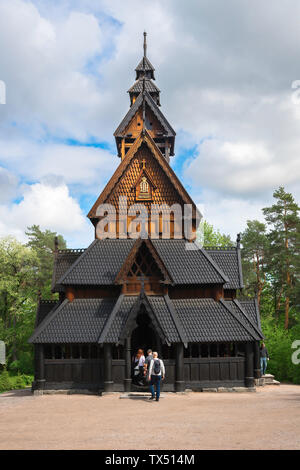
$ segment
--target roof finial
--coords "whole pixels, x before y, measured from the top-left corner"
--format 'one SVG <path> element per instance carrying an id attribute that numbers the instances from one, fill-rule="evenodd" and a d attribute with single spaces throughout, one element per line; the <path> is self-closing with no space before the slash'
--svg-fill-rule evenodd
<path id="1" fill-rule="evenodd" d="M 147 34 L 144 30 L 143 36 L 144 34 L 144 46 L 143 44 L 144 52 L 144 57 L 146 57 L 147 49 L 147 45 L 146 38 Z"/>
<path id="2" fill-rule="evenodd" d="M 236 239 L 237 244 L 237 248 L 240 249 L 241 235 L 239 232 L 237 235 L 237 241 Z"/>

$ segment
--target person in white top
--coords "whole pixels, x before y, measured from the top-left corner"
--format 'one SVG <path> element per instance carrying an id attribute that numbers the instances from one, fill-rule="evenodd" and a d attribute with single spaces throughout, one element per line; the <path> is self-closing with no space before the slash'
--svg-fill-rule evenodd
<path id="1" fill-rule="evenodd" d="M 144 351 L 141 349 L 139 349 L 133 361 L 133 383 L 137 385 L 145 385 L 143 384 L 144 372 L 144 368 L 145 360 Z"/>
<path id="2" fill-rule="evenodd" d="M 165 376 L 165 368 L 164 364 L 162 360 L 158 358 L 158 354 L 157 352 L 153 352 L 153 359 L 151 360 L 148 372 L 148 379 L 150 382 L 150 386 L 151 396 L 150 400 L 154 400 L 159 401 L 160 395 L 160 388 L 161 380 L 164 380 Z M 154 386 L 156 389 L 156 397 L 155 395 Z"/>

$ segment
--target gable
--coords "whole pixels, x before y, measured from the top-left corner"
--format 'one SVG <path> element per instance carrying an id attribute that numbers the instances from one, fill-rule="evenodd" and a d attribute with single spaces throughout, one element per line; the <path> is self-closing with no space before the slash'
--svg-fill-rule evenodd
<path id="1" fill-rule="evenodd" d="M 169 136 L 175 137 L 176 133 L 167 120 L 161 111 L 148 92 L 145 92 L 145 102 L 148 107 L 156 117 L 160 123 L 163 127 L 168 137 Z M 142 107 L 143 101 L 143 95 L 144 94 L 140 93 L 136 100 L 127 113 L 114 133 L 114 137 L 121 137 L 124 135 L 124 131 L 130 123 L 133 118 L 136 114 Z"/>
<path id="2" fill-rule="evenodd" d="M 135 243 L 130 252 L 116 278 L 116 282 L 123 282 L 125 279 L 130 280 L 134 280 L 137 278 L 150 278 L 160 280 L 170 281 L 170 277 L 162 261 L 159 257 L 153 245 L 150 240 L 146 240 L 138 239 Z"/>
<path id="3" fill-rule="evenodd" d="M 153 183 L 156 187 L 153 191 L 151 201 L 145 201 L 144 204 L 148 211 L 150 211 L 152 203 L 162 205 L 164 204 L 170 206 L 176 203 L 181 205 L 183 208 L 184 201 L 178 192 L 174 184 L 168 177 L 159 164 L 146 144 L 143 143 L 134 156 L 120 178 L 118 180 L 115 185 L 112 185 L 111 190 L 107 196 L 98 201 L 99 204 L 108 203 L 113 205 L 117 210 L 119 203 L 119 196 L 127 196 L 127 209 L 137 202 L 136 196 L 135 185 L 139 178 L 143 164 L 143 160 L 146 160 L 146 170 Z M 92 214 L 96 214 L 97 206 L 96 204 L 92 210 Z"/>
<path id="4" fill-rule="evenodd" d="M 159 134 L 163 134 L 167 131 L 166 126 L 163 126 L 146 102 L 146 108 L 145 113 L 146 117 L 145 122 L 145 126 L 148 132 L 152 138 Z M 143 116 L 142 107 L 141 105 L 137 111 L 131 119 L 128 124 L 120 134 L 124 136 L 127 135 L 132 134 L 132 138 L 136 138 L 139 134 L 143 126 Z"/>

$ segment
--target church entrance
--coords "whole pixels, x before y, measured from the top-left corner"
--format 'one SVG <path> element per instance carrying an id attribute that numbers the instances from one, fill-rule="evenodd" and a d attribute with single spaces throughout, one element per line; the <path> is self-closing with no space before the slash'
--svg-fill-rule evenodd
<path id="1" fill-rule="evenodd" d="M 160 344 L 158 336 L 155 331 L 152 323 L 144 307 L 142 307 L 141 310 L 136 319 L 137 327 L 133 330 L 131 338 L 131 344 L 132 354 L 135 355 L 138 349 L 143 349 L 146 358 L 148 348 L 149 349 L 156 350 L 160 350 Z"/>

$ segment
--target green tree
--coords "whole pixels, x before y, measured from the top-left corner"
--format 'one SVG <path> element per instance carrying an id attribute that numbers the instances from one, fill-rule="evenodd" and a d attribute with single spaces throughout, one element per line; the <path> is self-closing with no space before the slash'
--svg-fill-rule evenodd
<path id="1" fill-rule="evenodd" d="M 221 247 L 225 247 L 233 245 L 233 243 L 229 235 L 222 234 L 219 230 L 214 229 L 213 225 L 208 223 L 205 219 L 200 224 L 197 233 L 197 240 L 201 243 L 206 247 L 213 247 L 217 246 Z"/>
<path id="2" fill-rule="evenodd" d="M 247 220 L 247 227 L 241 235 L 242 249 L 243 273 L 245 284 L 253 296 L 253 293 L 257 294 L 258 302 L 260 306 L 262 292 L 267 282 L 266 261 L 269 245 L 266 229 L 266 225 L 256 220 Z"/>
<path id="3" fill-rule="evenodd" d="M 273 285 L 277 292 L 276 309 L 277 316 L 279 313 L 282 300 L 284 303 L 284 313 L 285 321 L 284 323 L 286 330 L 289 326 L 289 318 L 291 303 L 291 298 L 296 295 L 297 290 L 296 286 L 299 282 L 299 264 L 300 240 L 299 233 L 300 222 L 299 213 L 300 209 L 293 197 L 291 193 L 285 192 L 284 188 L 281 187 L 272 194 L 277 201 L 272 206 L 263 209 L 266 221 L 270 228 L 268 236 L 270 245 L 268 268 L 270 274 L 273 280 Z"/>
<path id="4" fill-rule="evenodd" d="M 1 339 L 5 341 L 9 358 L 17 361 L 18 357 L 17 351 L 29 347 L 24 342 L 24 336 L 32 329 L 36 308 L 37 286 L 37 280 L 38 276 L 37 267 L 38 261 L 36 253 L 28 247 L 24 246 L 11 237 L 0 240 L 0 329 Z"/>
<path id="5" fill-rule="evenodd" d="M 53 264 L 54 240 L 57 236 L 58 249 L 66 249 L 66 242 L 62 236 L 49 230 L 42 231 L 38 225 L 34 225 L 27 228 L 26 234 L 29 239 L 27 246 L 33 249 L 37 256 L 38 261 L 37 266 L 37 286 L 41 297 L 48 299 L 52 298 L 51 289 L 51 285 L 53 269 Z"/>

